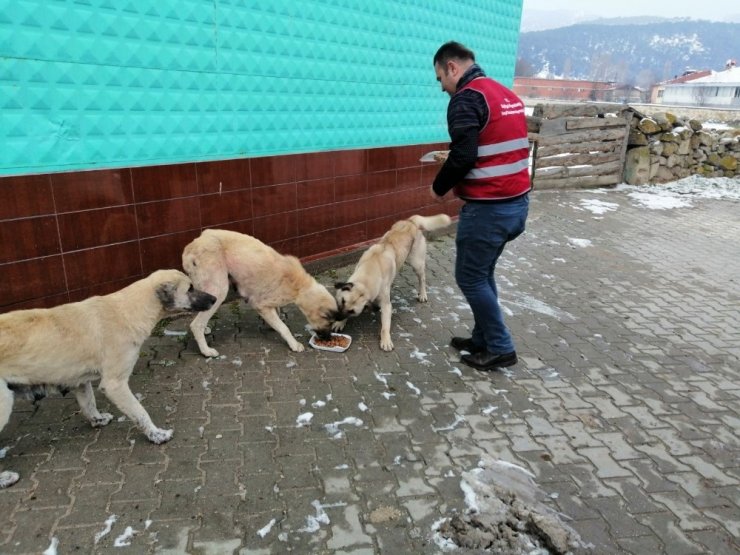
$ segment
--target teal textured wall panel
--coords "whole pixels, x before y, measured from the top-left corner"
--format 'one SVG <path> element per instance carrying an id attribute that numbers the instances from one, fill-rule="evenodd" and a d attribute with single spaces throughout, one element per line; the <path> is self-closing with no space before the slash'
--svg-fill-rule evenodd
<path id="1" fill-rule="evenodd" d="M 0 138 L 0 175 L 154 164 L 316 151 L 446 141 L 445 111 L 447 99 L 436 82 L 430 60 L 438 46 L 448 40 L 459 40 L 475 50 L 478 60 L 490 76 L 510 85 L 513 79 L 522 0 L 401 1 L 381 0 L 277 0 L 273 1 L 201 0 L 0 0 Z"/>

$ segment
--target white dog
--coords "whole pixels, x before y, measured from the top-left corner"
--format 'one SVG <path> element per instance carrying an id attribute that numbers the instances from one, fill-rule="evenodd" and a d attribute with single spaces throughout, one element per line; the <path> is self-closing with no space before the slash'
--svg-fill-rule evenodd
<path id="1" fill-rule="evenodd" d="M 184 248 L 182 256 L 183 268 L 193 281 L 195 286 L 216 296 L 217 300 L 211 309 L 197 315 L 190 326 L 202 354 L 208 357 L 218 356 L 218 351 L 208 346 L 205 337 L 205 330 L 209 320 L 226 298 L 232 281 L 240 296 L 288 343 L 291 350 L 301 352 L 305 347 L 295 339 L 290 330 L 280 318 L 278 311 L 280 307 L 294 303 L 304 315 L 312 329 L 320 339 L 330 339 L 332 323 L 336 320 L 337 306 L 334 296 L 307 273 L 297 258 L 289 255 L 282 255 L 252 236 L 226 230 L 208 229 Z"/>
<path id="2" fill-rule="evenodd" d="M 427 302 L 425 270 L 426 254 L 426 239 L 421 231 L 441 229 L 449 225 L 452 220 L 445 213 L 427 217 L 417 215 L 395 223 L 379 242 L 368 249 L 361 257 L 347 282 L 339 282 L 335 284 L 337 302 L 340 313 L 333 327 L 335 331 L 343 330 L 348 317 L 360 314 L 366 306 L 379 305 L 381 312 L 380 348 L 388 352 L 394 347 L 390 334 L 392 308 L 391 303 L 391 286 L 399 270 L 407 259 L 418 277 L 418 301 Z"/>
<path id="3" fill-rule="evenodd" d="M 15 392 L 38 400 L 49 390 L 73 390 L 83 415 L 95 428 L 107 425 L 113 417 L 108 413 L 100 413 L 97 409 L 91 381 L 100 378 L 100 390 L 155 444 L 166 442 L 172 437 L 173 431 L 158 428 L 129 388 L 128 382 L 143 343 L 157 323 L 168 313 L 183 311 L 200 311 L 209 309 L 216 300 L 212 295 L 194 289 L 189 278 L 178 270 L 159 270 L 117 292 L 47 309 L 20 310 L 0 315 L 0 432 L 10 418 Z M 17 472 L 0 472 L 0 488 L 8 487 L 19 479 Z"/>

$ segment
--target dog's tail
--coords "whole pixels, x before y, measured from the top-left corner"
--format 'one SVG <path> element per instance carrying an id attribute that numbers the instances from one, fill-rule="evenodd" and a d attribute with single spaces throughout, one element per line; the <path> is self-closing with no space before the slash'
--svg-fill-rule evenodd
<path id="1" fill-rule="evenodd" d="M 422 230 L 431 231 L 443 228 L 451 224 L 451 218 L 445 214 L 438 214 L 433 216 L 426 216 L 415 215 L 409 218 L 416 226 Z"/>

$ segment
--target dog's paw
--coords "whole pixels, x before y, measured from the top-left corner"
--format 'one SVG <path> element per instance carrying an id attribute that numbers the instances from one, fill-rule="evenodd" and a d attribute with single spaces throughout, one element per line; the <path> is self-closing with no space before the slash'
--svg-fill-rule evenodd
<path id="1" fill-rule="evenodd" d="M 340 320 L 342 321 L 337 321 L 332 324 L 332 330 L 335 332 L 339 332 L 343 330 L 347 322 L 347 320 Z"/>
<path id="2" fill-rule="evenodd" d="M 427 292 L 423 292 L 419 294 L 417 298 L 419 302 L 426 302 L 428 301 L 428 297 L 426 293 Z"/>
<path id="3" fill-rule="evenodd" d="M 16 483 L 19 479 L 19 474 L 15 472 L 9 471 L 0 472 L 0 490 L 11 486 Z"/>
<path id="4" fill-rule="evenodd" d="M 201 349 L 201 353 L 206 357 L 217 357 L 219 356 L 219 352 L 215 349 L 208 347 L 209 348 Z"/>
<path id="5" fill-rule="evenodd" d="M 93 418 L 90 422 L 92 427 L 96 428 L 105 426 L 111 422 L 113 418 L 113 415 L 109 413 L 100 413 L 99 416 Z"/>
<path id="6" fill-rule="evenodd" d="M 212 334 L 212 330 L 211 327 L 207 326 L 205 326 L 204 331 L 204 335 L 210 335 Z"/>
<path id="7" fill-rule="evenodd" d="M 384 351 L 390 351 L 394 349 L 394 345 L 391 339 L 381 339 L 380 344 L 380 348 Z"/>
<path id="8" fill-rule="evenodd" d="M 171 439 L 173 435 L 173 430 L 171 429 L 167 430 L 156 428 L 146 433 L 147 437 L 152 443 L 159 444 L 165 443 Z"/>
<path id="9" fill-rule="evenodd" d="M 302 352 L 305 350 L 305 346 L 302 344 L 297 342 L 294 344 L 289 345 L 290 349 L 295 352 Z"/>

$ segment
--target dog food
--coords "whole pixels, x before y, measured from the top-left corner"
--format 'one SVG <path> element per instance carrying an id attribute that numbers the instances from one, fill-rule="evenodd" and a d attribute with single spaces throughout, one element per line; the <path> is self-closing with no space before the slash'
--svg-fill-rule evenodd
<path id="1" fill-rule="evenodd" d="M 313 334 L 308 343 L 315 349 L 337 352 L 343 352 L 347 350 L 351 343 L 352 339 L 349 335 L 332 333 L 331 338 L 327 340 L 322 340 Z"/>
<path id="2" fill-rule="evenodd" d="M 314 342 L 315 344 L 323 347 L 329 347 L 334 348 L 338 347 L 343 349 L 349 347 L 349 341 L 347 337 L 339 335 L 334 335 L 331 339 L 324 341 L 325 340 L 315 339 Z"/>

